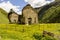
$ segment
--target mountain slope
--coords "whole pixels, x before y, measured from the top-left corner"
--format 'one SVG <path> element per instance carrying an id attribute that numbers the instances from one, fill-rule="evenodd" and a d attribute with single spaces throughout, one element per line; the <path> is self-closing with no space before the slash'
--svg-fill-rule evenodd
<path id="1" fill-rule="evenodd" d="M 54 0 L 56 1 L 60 1 L 60 0 Z"/>
<path id="2" fill-rule="evenodd" d="M 7 12 L 4 10 L 0 8 L 0 24 L 7 24 L 8 22 L 7 16 Z"/>
<path id="3" fill-rule="evenodd" d="M 48 5 L 45 5 L 44 8 L 43 6 L 39 12 L 39 18 L 40 22 L 45 23 L 56 23 L 60 22 L 59 19 L 60 21 L 60 14 L 59 16 L 60 12 L 60 1 L 56 1 Z"/>
<path id="4" fill-rule="evenodd" d="M 46 11 L 45 12 L 41 20 L 44 22 L 48 22 L 51 23 L 52 22 L 53 23 L 60 22 L 60 21 L 57 20 L 60 20 L 60 6 L 58 7 L 54 7 L 54 6 L 50 8 Z"/>

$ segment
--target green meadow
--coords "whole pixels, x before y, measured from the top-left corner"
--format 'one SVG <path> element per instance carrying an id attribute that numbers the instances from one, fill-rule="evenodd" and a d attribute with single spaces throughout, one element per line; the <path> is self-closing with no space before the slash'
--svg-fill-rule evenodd
<path id="1" fill-rule="evenodd" d="M 50 32 L 55 34 L 53 35 L 57 35 L 60 36 L 60 24 L 56 23 L 58 24 L 39 24 L 29 25 L 25 25 L 13 24 L 0 24 L 0 40 L 55 40 L 55 39 L 58 40 L 60 39 L 57 37 L 54 39 L 45 39 L 44 37 L 41 39 L 40 39 L 36 38 L 38 39 L 34 38 L 33 34 L 34 36 L 34 34 L 41 35 L 42 35 L 43 31 L 44 30 Z M 48 37 L 47 36 L 47 38 L 48 38 Z"/>

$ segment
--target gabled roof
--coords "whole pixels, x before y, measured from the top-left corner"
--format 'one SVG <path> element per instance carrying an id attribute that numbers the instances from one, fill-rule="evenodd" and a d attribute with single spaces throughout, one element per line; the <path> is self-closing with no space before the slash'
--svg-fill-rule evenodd
<path id="1" fill-rule="evenodd" d="M 23 9 L 23 10 L 28 8 L 32 8 L 33 7 L 29 4 L 27 4 Z"/>
<path id="2" fill-rule="evenodd" d="M 10 13 L 9 11 L 10 14 L 14 13 L 17 14 L 13 9 L 10 9 Z"/>
<path id="3" fill-rule="evenodd" d="M 37 11 L 29 4 L 27 4 L 22 10 L 22 15 L 23 13 L 24 8 L 25 9 L 32 8 L 32 10 L 34 10 L 37 14 Z"/>
<path id="4" fill-rule="evenodd" d="M 9 15 L 13 14 L 14 12 L 17 16 L 18 14 L 12 9 L 11 8 L 9 14 L 8 12 L 8 17 L 9 19 Z"/>
<path id="5" fill-rule="evenodd" d="M 12 15 L 10 14 L 14 13 L 18 15 L 13 9 L 10 9 L 10 13 L 9 11 L 8 15 Z"/>

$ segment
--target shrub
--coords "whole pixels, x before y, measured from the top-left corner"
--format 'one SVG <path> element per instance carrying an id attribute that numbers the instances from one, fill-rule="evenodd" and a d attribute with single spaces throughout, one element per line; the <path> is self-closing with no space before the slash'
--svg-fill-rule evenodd
<path id="1" fill-rule="evenodd" d="M 33 34 L 33 37 L 37 40 L 57 40 L 55 38 L 47 35 L 44 37 L 43 37 L 42 33 L 41 35 L 37 33 Z"/>

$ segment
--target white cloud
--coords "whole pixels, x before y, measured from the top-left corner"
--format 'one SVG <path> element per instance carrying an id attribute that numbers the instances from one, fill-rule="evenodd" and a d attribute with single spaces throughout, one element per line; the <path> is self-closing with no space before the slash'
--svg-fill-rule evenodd
<path id="1" fill-rule="evenodd" d="M 0 8 L 4 9 L 5 11 L 9 12 L 11 8 L 16 12 L 19 14 L 21 13 L 20 8 L 20 6 L 16 6 L 11 3 L 8 1 L 6 2 L 4 2 L 0 3 Z"/>
<path id="2" fill-rule="evenodd" d="M 29 4 L 34 8 L 40 7 L 44 5 L 48 4 L 56 0 L 26 0 L 24 1 L 29 3 L 27 4 Z"/>

